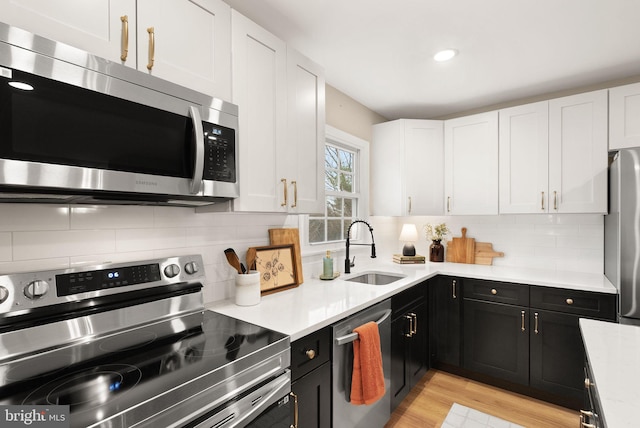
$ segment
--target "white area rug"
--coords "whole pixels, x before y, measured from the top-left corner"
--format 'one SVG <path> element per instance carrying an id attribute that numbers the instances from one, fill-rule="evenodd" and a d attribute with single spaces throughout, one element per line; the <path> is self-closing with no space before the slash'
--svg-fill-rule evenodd
<path id="1" fill-rule="evenodd" d="M 449 412 L 442 425 L 442 428 L 525 428 L 520 425 L 515 424 L 462 405 L 454 403 Z"/>

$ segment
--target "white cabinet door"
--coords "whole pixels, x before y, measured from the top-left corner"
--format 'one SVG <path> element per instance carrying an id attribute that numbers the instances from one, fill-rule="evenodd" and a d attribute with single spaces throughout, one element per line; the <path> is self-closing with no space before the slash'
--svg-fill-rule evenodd
<path id="1" fill-rule="evenodd" d="M 324 185 L 325 111 L 325 86 L 324 69 L 289 46 L 287 50 L 288 114 L 288 136 L 286 153 L 292 154 L 287 159 L 287 166 L 289 171 L 286 175 L 292 183 L 292 199 L 289 203 L 289 211 L 299 213 L 324 213 L 325 200 Z"/>
<path id="2" fill-rule="evenodd" d="M 548 211 L 548 101 L 544 101 L 501 110 L 499 112 L 499 213 L 543 213 Z"/>
<path id="3" fill-rule="evenodd" d="M 22 28 L 38 35 L 76 47 L 91 53 L 120 63 L 122 39 L 125 23 L 121 22 L 121 17 L 127 16 L 129 31 L 129 43 L 128 48 L 129 54 L 124 64 L 136 68 L 136 42 L 135 38 L 136 8 L 136 0 L 3 0 L 0 4 L 0 20 L 10 25 Z"/>
<path id="4" fill-rule="evenodd" d="M 403 198 L 405 205 L 405 215 L 443 215 L 444 173 L 444 155 L 443 122 L 430 120 L 405 120 L 404 127 L 404 181 Z"/>
<path id="5" fill-rule="evenodd" d="M 601 90 L 552 100 L 549 101 L 549 196 L 550 212 L 567 213 L 607 213 L 607 172 L 608 168 L 607 145 L 607 90 Z"/>
<path id="6" fill-rule="evenodd" d="M 231 99 L 231 8 L 221 0 L 175 0 L 171 1 L 137 0 L 137 11 L 138 69 L 209 95 L 226 100 Z M 148 31 L 153 28 L 153 37 Z"/>
<path id="7" fill-rule="evenodd" d="M 493 111 L 449 120 L 445 121 L 444 127 L 445 149 L 445 206 L 446 214 L 457 215 L 469 215 L 498 214 L 498 111 Z"/>
<path id="8" fill-rule="evenodd" d="M 239 129 L 240 197 L 234 200 L 234 211 L 287 212 L 288 200 L 288 180 L 279 167 L 283 156 L 290 156 L 287 152 L 287 120 L 286 105 L 287 99 L 286 65 L 287 59 L 286 46 L 284 42 L 234 10 L 232 10 L 232 70 L 233 76 L 232 99 L 234 103 L 239 105 Z"/>
<path id="9" fill-rule="evenodd" d="M 443 121 L 401 119 L 374 125 L 373 132 L 371 175 L 372 215 L 404 216 L 409 215 L 443 215 L 443 160 Z"/>
<path id="10" fill-rule="evenodd" d="M 640 147 L 640 82 L 628 85 L 622 86 L 609 89 L 609 150 L 615 150 L 623 148 L 636 147 Z"/>

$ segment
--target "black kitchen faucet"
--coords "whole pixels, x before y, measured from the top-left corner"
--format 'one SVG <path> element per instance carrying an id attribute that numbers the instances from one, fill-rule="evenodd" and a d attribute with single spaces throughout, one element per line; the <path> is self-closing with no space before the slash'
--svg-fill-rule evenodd
<path id="1" fill-rule="evenodd" d="M 346 233 L 346 249 L 345 268 L 344 273 L 346 274 L 350 273 L 350 268 L 356 265 L 350 259 L 349 250 L 350 246 L 350 233 L 352 226 L 357 223 L 364 223 L 369 229 L 371 236 L 372 244 L 363 244 L 355 243 L 351 244 L 352 245 L 362 245 L 371 246 L 371 258 L 376 258 L 375 242 L 374 241 L 373 228 L 366 221 L 362 220 L 354 220 L 350 225 Z"/>

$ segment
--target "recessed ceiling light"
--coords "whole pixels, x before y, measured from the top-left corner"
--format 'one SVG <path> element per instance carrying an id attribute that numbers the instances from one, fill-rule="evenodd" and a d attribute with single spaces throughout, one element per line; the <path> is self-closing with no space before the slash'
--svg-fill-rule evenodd
<path id="1" fill-rule="evenodd" d="M 440 51 L 434 55 L 434 60 L 440 62 L 446 61 L 451 59 L 455 56 L 457 55 L 457 51 L 453 49 L 446 49 L 441 51 Z"/>

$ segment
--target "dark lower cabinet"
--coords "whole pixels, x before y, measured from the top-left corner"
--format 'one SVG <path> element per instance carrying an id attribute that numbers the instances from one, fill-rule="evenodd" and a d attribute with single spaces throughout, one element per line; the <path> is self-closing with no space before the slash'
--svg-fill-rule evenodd
<path id="1" fill-rule="evenodd" d="M 425 300 L 425 290 L 422 284 L 418 284 L 411 289 L 392 298 L 392 306 L 393 310 L 391 328 L 392 333 L 391 340 L 391 371 L 390 375 L 391 387 L 391 410 L 393 411 L 428 370 L 428 344 L 429 336 L 427 306 Z"/>
<path id="2" fill-rule="evenodd" d="M 530 325 L 534 327 L 530 334 L 530 385 L 535 388 L 566 397 L 576 402 L 576 406 L 579 406 L 584 395 L 584 374 L 583 369 L 585 353 L 579 327 L 579 316 L 567 314 L 532 309 L 530 316 Z"/>
<path id="3" fill-rule="evenodd" d="M 462 281 L 458 278 L 446 276 L 439 276 L 428 281 L 430 342 L 429 346 L 431 366 L 438 367 L 442 365 L 461 366 L 461 339 L 462 331 L 461 318 L 462 286 Z"/>
<path id="4" fill-rule="evenodd" d="M 464 300 L 464 368 L 470 370 L 512 382 L 527 385 L 529 380 L 529 324 L 527 315 L 528 309 L 522 307 L 482 301 Z"/>
<path id="5" fill-rule="evenodd" d="M 298 400 L 298 426 L 302 428 L 330 428 L 332 419 L 331 400 L 331 332 L 330 328 L 326 327 L 293 342 L 291 348 L 292 392 Z"/>

